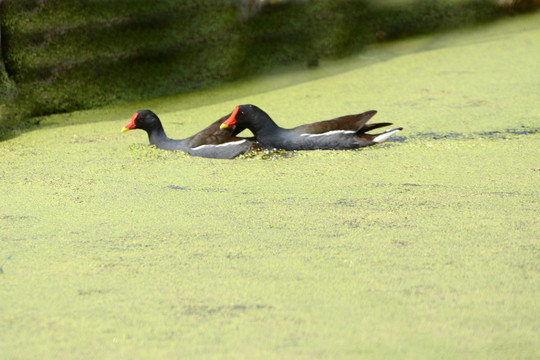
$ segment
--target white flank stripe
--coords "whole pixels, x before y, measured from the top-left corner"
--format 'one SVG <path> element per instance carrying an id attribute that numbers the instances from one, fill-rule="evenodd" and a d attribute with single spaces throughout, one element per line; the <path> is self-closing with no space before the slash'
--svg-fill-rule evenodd
<path id="1" fill-rule="evenodd" d="M 392 129 L 394 130 L 389 130 L 383 133 L 382 133 L 373 139 L 373 142 L 378 143 L 384 142 L 385 141 L 389 138 L 396 133 L 400 131 L 400 129 Z"/>
<path id="2" fill-rule="evenodd" d="M 238 145 L 247 141 L 246 139 L 242 140 L 231 142 L 215 145 L 211 144 L 207 145 L 201 145 L 191 149 L 193 150 L 197 150 L 206 147 L 225 147 L 233 145 Z"/>
<path id="3" fill-rule="evenodd" d="M 302 134 L 299 136 L 315 137 L 332 135 L 337 134 L 352 134 L 356 133 L 355 131 L 337 130 L 333 130 L 335 131 L 331 131 L 319 134 Z"/>

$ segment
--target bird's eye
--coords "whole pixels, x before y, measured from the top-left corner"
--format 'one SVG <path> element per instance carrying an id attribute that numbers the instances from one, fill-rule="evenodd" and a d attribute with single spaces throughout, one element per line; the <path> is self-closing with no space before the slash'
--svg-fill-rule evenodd
<path id="1" fill-rule="evenodd" d="M 246 114 L 243 112 L 239 112 L 239 114 L 237 114 L 241 117 L 244 117 Z"/>

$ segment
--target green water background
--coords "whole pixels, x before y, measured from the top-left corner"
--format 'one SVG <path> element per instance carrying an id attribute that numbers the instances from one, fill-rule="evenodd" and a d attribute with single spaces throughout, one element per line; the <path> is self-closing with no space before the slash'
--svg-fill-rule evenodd
<path id="1" fill-rule="evenodd" d="M 531 359 L 539 357 L 539 175 L 539 90 L 540 16 L 533 14 L 471 29 L 404 40 L 368 48 L 363 54 L 338 61 L 322 61 L 318 69 L 293 68 L 216 89 L 101 109 L 41 118 L 40 127 L 0 143 L 0 260 L 10 256 L 0 275 L 0 352 L 7 358 L 131 359 L 136 358 L 298 358 Z M 134 111 L 147 107 L 159 114 L 170 137 L 184 138 L 242 103 L 254 103 L 266 110 L 280 125 L 289 126 L 377 108 L 376 119 L 405 127 L 397 141 L 356 151 L 318 151 L 293 153 L 288 157 L 217 160 L 195 158 L 149 147 L 144 132 L 119 133 Z"/>

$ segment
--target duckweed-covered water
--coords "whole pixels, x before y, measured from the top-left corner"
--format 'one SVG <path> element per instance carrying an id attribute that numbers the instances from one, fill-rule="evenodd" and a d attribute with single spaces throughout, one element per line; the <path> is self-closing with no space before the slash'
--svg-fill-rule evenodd
<path id="1" fill-rule="evenodd" d="M 115 359 L 152 358 L 427 358 L 476 359 L 537 358 L 540 341 L 538 333 L 539 260 L 540 110 L 538 101 L 540 16 L 536 14 L 473 29 L 391 43 L 346 60 L 324 63 L 316 70 L 295 69 L 214 90 L 95 111 L 59 115 L 44 119 L 40 128 L 0 144 L 0 327 L 0 352 L 9 359 L 90 358 Z M 361 150 L 253 153 L 234 160 L 201 159 L 149 147 L 144 132 L 119 133 L 134 111 L 147 107 L 159 114 L 170 137 L 187 137 L 244 102 L 257 104 L 285 127 L 373 109 L 380 111 L 373 121 L 391 121 L 405 129 L 391 142 Z"/>

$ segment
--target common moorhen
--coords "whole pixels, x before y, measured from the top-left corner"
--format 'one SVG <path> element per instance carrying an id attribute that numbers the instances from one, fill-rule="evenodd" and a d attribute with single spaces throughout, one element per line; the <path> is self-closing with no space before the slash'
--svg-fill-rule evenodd
<path id="1" fill-rule="evenodd" d="M 145 130 L 148 134 L 150 143 L 161 149 L 173 151 L 180 150 L 195 156 L 220 159 L 231 159 L 250 150 L 253 143 L 250 139 L 236 137 L 235 135 L 245 128 L 238 126 L 234 126 L 226 131 L 221 130 L 220 126 L 230 115 L 225 116 L 213 123 L 205 129 L 188 138 L 180 140 L 171 139 L 166 136 L 164 129 L 160 120 L 156 114 L 149 110 L 142 110 L 133 114 L 131 121 L 122 129 L 122 133 L 133 129 L 140 129 Z"/>
<path id="2" fill-rule="evenodd" d="M 262 110 L 254 105 L 241 105 L 236 107 L 228 119 L 221 124 L 220 129 L 226 129 L 230 126 L 235 126 L 239 128 L 247 128 L 251 130 L 262 148 L 272 148 L 288 150 L 343 149 L 350 149 L 368 146 L 383 142 L 403 128 L 396 128 L 377 134 L 367 134 L 368 131 L 393 124 L 391 123 L 383 123 L 365 124 L 369 119 L 375 115 L 376 111 L 368 111 L 361 114 L 343 116 L 334 119 L 303 125 L 290 129 L 281 128 Z"/>

